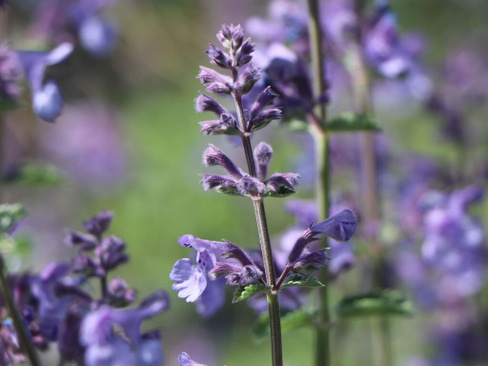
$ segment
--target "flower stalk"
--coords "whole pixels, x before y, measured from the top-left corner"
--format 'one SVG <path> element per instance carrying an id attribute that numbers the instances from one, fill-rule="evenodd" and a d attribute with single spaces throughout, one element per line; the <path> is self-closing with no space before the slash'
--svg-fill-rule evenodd
<path id="1" fill-rule="evenodd" d="M 318 103 L 313 114 L 309 116 L 312 128 L 312 135 L 315 141 L 317 166 L 316 189 L 316 198 L 318 207 L 319 221 L 324 219 L 329 215 L 330 201 L 330 180 L 329 157 L 329 136 L 326 132 L 326 122 L 327 118 L 326 107 L 325 103 Z M 323 34 L 320 23 L 319 10 L 319 4 L 318 0 L 308 0 L 309 20 L 309 31 L 311 56 L 313 75 L 313 90 L 315 98 L 318 98 L 326 92 L 323 46 Z M 321 270 L 320 275 L 320 281 L 327 285 L 319 289 L 319 307 L 318 324 L 316 328 L 315 345 L 315 366 L 326 366 L 330 365 L 330 332 L 329 328 L 330 320 L 330 314 L 328 294 L 328 271 L 326 268 Z M 328 247 L 328 237 L 323 237 L 321 243 L 322 247 Z"/>
<path id="2" fill-rule="evenodd" d="M 276 277 L 271 246 L 267 221 L 264 203 L 262 197 L 253 199 L 253 205 L 258 231 L 259 241 L 263 259 L 266 280 L 266 284 L 273 288 L 276 284 Z M 279 309 L 278 293 L 267 293 L 269 316 L 270 314 L 270 326 L 272 357 L 272 366 L 280 366 L 283 364 L 281 331 L 281 323 Z M 249 173 L 252 177 L 256 178 L 257 174 L 251 141 L 245 119 L 241 95 L 235 91 L 231 93 L 235 103 L 242 140 Z M 236 83 L 238 74 L 236 69 L 232 69 L 233 79 Z"/>
<path id="3" fill-rule="evenodd" d="M 376 269 L 374 280 L 375 284 L 383 288 L 383 274 L 384 268 L 383 249 L 378 237 L 377 228 L 380 218 L 380 197 L 378 183 L 377 179 L 378 173 L 373 132 L 361 132 L 359 138 L 360 138 L 362 186 L 363 194 L 362 210 L 364 217 L 364 223 L 374 252 Z M 362 52 L 362 35 L 360 31 L 355 43 L 351 48 L 352 57 L 353 61 L 350 66 L 351 70 L 353 94 L 356 111 L 363 114 L 373 115 L 373 108 L 371 102 L 369 73 L 367 65 Z M 379 365 L 384 366 L 389 366 L 393 365 L 390 326 L 389 319 L 383 316 L 379 318 L 377 323 L 379 335 L 377 338 L 379 353 Z M 355 9 L 359 23 L 363 25 L 364 11 L 365 4 L 363 0 L 356 0 Z"/>
<path id="4" fill-rule="evenodd" d="M 27 355 L 32 366 L 41 366 L 41 363 L 32 343 L 21 315 L 17 310 L 15 304 L 12 293 L 9 288 L 5 273 L 5 264 L 2 256 L 0 254 L 0 289 L 2 293 L 14 325 L 16 331 L 20 341 L 21 348 Z"/>

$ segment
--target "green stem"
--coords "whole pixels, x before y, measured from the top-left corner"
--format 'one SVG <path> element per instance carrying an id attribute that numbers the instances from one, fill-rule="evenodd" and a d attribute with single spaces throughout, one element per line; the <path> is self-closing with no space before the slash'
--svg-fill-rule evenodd
<path id="1" fill-rule="evenodd" d="M 266 284 L 272 288 L 276 286 L 276 277 L 269 233 L 263 197 L 253 199 L 253 204 L 258 232 L 259 239 L 263 260 L 266 280 Z M 267 295 L 270 320 L 271 348 L 272 354 L 272 366 L 283 366 L 281 330 L 281 322 L 280 318 L 278 294 L 274 292 Z M 242 141 L 249 172 L 252 177 L 257 177 L 256 169 L 250 137 L 250 133 L 247 129 L 242 102 L 241 94 L 234 92 L 232 94 L 235 104 L 237 112 Z M 237 68 L 233 72 L 234 81 L 237 81 Z"/>
<path id="2" fill-rule="evenodd" d="M 314 114 L 310 116 L 312 133 L 315 142 L 317 166 L 316 199 L 318 204 L 319 220 L 323 220 L 327 218 L 329 214 L 330 198 L 329 139 L 326 130 L 327 111 L 325 103 L 320 103 L 315 107 Z M 320 22 L 319 4 L 318 0 L 309 0 L 309 31 L 312 67 L 313 73 L 313 85 L 314 97 L 318 99 L 326 92 L 324 60 L 324 56 L 322 51 L 324 43 Z M 328 293 L 328 287 L 325 286 L 319 289 L 319 296 L 318 323 L 316 328 L 315 351 L 315 366 L 328 366 L 331 364 L 330 347 L 330 333 L 329 329 L 330 321 L 330 315 Z M 328 269 L 323 269 L 320 274 L 320 279 L 322 283 L 329 284 Z M 321 244 L 324 248 L 328 246 L 328 242 L 327 237 L 324 237 Z"/>
<path id="3" fill-rule="evenodd" d="M 318 325 L 316 329 L 315 352 L 315 366 L 330 365 L 330 333 L 329 329 L 330 321 L 330 315 L 328 293 L 329 274 L 327 268 L 323 268 L 320 273 L 320 281 L 326 285 L 318 290 L 319 294 Z M 319 210 L 319 220 L 325 219 L 328 215 L 330 202 L 329 204 L 329 150 L 328 137 L 325 135 L 315 135 L 317 170 L 316 197 Z M 324 237 L 321 244 L 324 247 L 328 247 L 328 238 Z"/>
<path id="4" fill-rule="evenodd" d="M 14 300 L 6 279 L 5 274 L 5 266 L 4 261 L 2 256 L 0 254 L 0 287 L 15 328 L 20 341 L 21 348 L 27 355 L 29 359 L 32 366 L 40 366 L 41 363 L 36 352 L 29 336 L 26 330 L 26 326 L 21 316 L 17 310 L 15 306 Z"/>
<path id="5" fill-rule="evenodd" d="M 374 136 L 372 133 L 364 132 L 360 134 L 361 146 L 361 161 L 362 173 L 361 188 L 363 200 L 362 205 L 363 218 L 365 226 L 368 230 L 369 238 L 371 242 L 374 253 L 376 265 L 375 285 L 384 288 L 383 278 L 384 270 L 384 249 L 380 242 L 377 232 L 377 226 L 381 217 L 380 212 L 380 198 L 377 179 L 378 173 L 374 141 Z M 352 61 L 350 65 L 350 70 L 353 81 L 353 91 L 356 109 L 359 113 L 373 115 L 373 108 L 371 103 L 370 88 L 370 83 L 368 69 L 361 50 L 362 38 L 362 34 L 359 34 L 356 42 L 351 51 Z M 380 366 L 389 366 L 393 365 L 393 359 L 391 345 L 390 323 L 389 319 L 385 317 L 380 317 L 378 326 L 379 334 L 378 344 L 380 359 Z M 356 0 L 356 11 L 360 24 L 363 24 L 365 0 Z"/>

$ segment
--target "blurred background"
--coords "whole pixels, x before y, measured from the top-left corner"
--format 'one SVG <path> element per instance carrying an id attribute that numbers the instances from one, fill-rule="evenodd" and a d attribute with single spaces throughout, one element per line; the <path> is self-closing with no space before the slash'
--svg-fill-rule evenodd
<path id="1" fill-rule="evenodd" d="M 201 190 L 198 173 L 207 172 L 201 163 L 201 155 L 208 143 L 215 143 L 242 164 L 239 152 L 225 137 L 206 137 L 199 133 L 198 122 L 205 119 L 194 111 L 194 100 L 202 88 L 196 79 L 199 65 L 209 66 L 204 52 L 222 23 L 245 24 L 251 16 L 268 17 L 268 5 L 266 1 L 119 0 L 102 12 L 113 32 L 113 40 L 102 50 L 79 46 L 65 62 L 49 71 L 48 76 L 57 80 L 66 102 L 64 111 L 54 124 L 40 123 L 27 106 L 3 116 L 2 139 L 3 202 L 21 202 L 29 212 L 18 233 L 30 238 L 12 265 L 37 272 L 52 261 L 68 259 L 72 253 L 63 243 L 66 228 L 81 230 L 81 222 L 103 209 L 115 211 L 115 218 L 110 231 L 126 241 L 131 261 L 117 271 L 143 297 L 158 288 L 168 289 L 172 297 L 171 310 L 147 325 L 162 329 L 166 365 L 176 365 L 177 354 L 185 350 L 197 361 L 210 365 L 263 365 L 269 363 L 268 340 L 256 341 L 250 329 L 257 315 L 243 303 L 230 305 L 231 293 L 224 309 L 209 319 L 200 319 L 194 305 L 177 298 L 168 276 L 175 261 L 191 254 L 176 242 L 179 237 L 188 233 L 211 240 L 227 239 L 246 248 L 255 248 L 258 242 L 252 208 L 248 200 Z M 488 172 L 487 108 L 482 102 L 465 112 L 466 147 L 462 158 L 456 145 L 446 136 L 454 129 L 393 86 L 380 84 L 374 92 L 377 118 L 388 138 L 388 153 L 397 157 L 416 155 L 420 162 L 431 161 L 443 167 L 445 174 L 455 176 L 461 170 L 466 170 L 464 185 L 479 184 L 486 187 Z M 467 64 L 460 79 L 487 80 L 488 2 L 481 0 L 392 0 L 391 4 L 396 13 L 400 32 L 418 31 L 425 39 L 423 64 L 436 83 L 445 81 L 446 60 L 462 56 Z M 1 21 L 2 41 L 17 49 L 48 47 L 70 38 L 69 32 L 52 37 L 46 29 L 55 28 L 56 14 L 45 13 L 43 19 L 33 23 L 35 0 L 12 1 Z M 312 169 L 303 148 L 306 137 L 276 123 L 257 136 L 274 146 L 275 157 L 270 168 L 276 171 L 299 171 L 305 178 L 294 198 L 311 198 L 313 193 L 306 168 Z M 412 318 L 395 318 L 391 331 L 397 365 L 421 365 L 415 362 L 435 352 L 428 330 L 429 313 L 419 308 Z M 370 334 L 371 319 L 350 321 L 333 339 L 338 350 L 334 365 L 373 365 L 375 341 Z M 285 365 L 308 365 L 312 363 L 313 333 L 308 328 L 284 334 Z M 277 243 L 280 233 L 295 220 L 283 210 L 286 200 L 267 199 L 270 232 Z M 344 292 L 357 290 L 361 285 L 353 268 L 331 286 L 333 305 Z M 21 169 L 31 169 L 30 178 L 15 185 L 8 180 Z M 488 204 L 480 204 L 474 210 L 487 227 Z M 345 92 L 332 107 L 340 110 L 352 105 Z M 334 180 L 337 190 L 350 183 L 346 174 Z M 447 192 L 460 187 L 443 182 L 434 187 Z M 486 290 L 476 295 L 482 307 L 487 304 Z M 363 250 L 359 240 L 353 244 L 358 258 Z M 402 216 L 392 204 L 384 210 Z M 389 173 L 394 175 L 397 166 L 393 164 Z"/>

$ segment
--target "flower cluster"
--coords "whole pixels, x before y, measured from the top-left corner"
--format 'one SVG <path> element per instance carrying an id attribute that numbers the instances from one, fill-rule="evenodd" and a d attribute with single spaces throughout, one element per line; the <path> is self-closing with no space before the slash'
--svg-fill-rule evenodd
<path id="1" fill-rule="evenodd" d="M 342 85 L 348 85 L 350 81 L 344 66 L 350 73 L 354 63 L 351 53 L 355 51 L 359 43 L 361 57 L 365 59 L 371 68 L 385 78 L 396 78 L 411 72 L 417 72 L 419 55 L 417 37 L 413 34 L 399 35 L 395 14 L 386 1 L 378 2 L 369 17 L 360 20 L 352 0 L 331 0 L 322 5 L 320 17 L 327 41 L 325 45 L 328 57 L 325 66 L 327 70 L 328 84 L 331 93 L 340 90 Z M 248 20 L 246 27 L 251 35 L 262 42 L 257 49 L 257 64 L 264 71 L 260 87 L 272 86 L 279 96 L 283 109 L 285 118 L 297 115 L 309 114 L 315 104 L 326 103 L 331 99 L 328 93 L 314 98 L 311 88 L 311 81 L 306 62 L 309 52 L 307 10 L 295 2 L 286 0 L 274 0 L 269 7 L 269 19 L 263 19 L 255 17 Z M 361 30 L 363 37 L 357 38 Z"/>
<path id="2" fill-rule="evenodd" d="M 74 0 L 70 1 L 56 0 L 50 0 L 45 3 L 36 4 L 35 11 L 36 30 L 46 38 L 55 42 L 59 39 L 69 39 L 73 42 L 79 43 L 90 55 L 97 57 L 103 57 L 108 55 L 113 51 L 117 44 L 118 36 L 116 27 L 113 23 L 107 16 L 103 14 L 104 10 L 112 6 L 117 0 Z"/>
<path id="3" fill-rule="evenodd" d="M 34 275 L 27 274 L 12 276 L 9 280 L 15 302 L 25 321 L 34 345 L 41 350 L 48 348 L 50 342 L 56 342 L 61 359 L 65 362 L 71 361 L 89 366 L 114 364 L 131 365 L 159 366 L 164 362 L 159 331 L 155 330 L 142 333 L 140 328 L 143 321 L 169 309 L 169 295 L 161 289 L 146 297 L 136 308 L 125 308 L 136 301 L 136 293 L 120 277 L 107 278 L 110 272 L 130 259 L 125 252 L 125 244 L 121 239 L 114 236 L 104 237 L 114 215 L 110 212 L 104 211 L 84 222 L 86 233 L 69 230 L 66 240 L 67 244 L 78 248 L 78 252 L 71 263 L 51 263 L 41 273 Z M 0 360 L 5 360 L 5 365 L 22 360 L 24 356 L 19 351 L 19 344 L 9 318 L 2 315 L 2 321 L 0 329 L 0 342 L 2 349 Z M 91 294 L 87 289 L 91 288 L 90 279 L 99 279 L 101 288 L 100 295 Z M 0 306 L 4 302 L 0 297 Z"/>
<path id="4" fill-rule="evenodd" d="M 63 101 L 57 84 L 53 81 L 48 81 L 44 84 L 44 75 L 47 67 L 60 63 L 70 55 L 73 50 L 72 44 L 68 43 L 62 43 L 57 47 L 50 51 L 32 51 L 12 50 L 4 46 L 0 47 L 0 104 L 13 105 L 18 104 L 21 92 L 19 84 L 21 78 L 25 77 L 29 84 L 31 90 L 32 100 L 32 104 L 34 111 L 38 117 L 47 122 L 53 122 L 61 113 L 63 106 Z"/>

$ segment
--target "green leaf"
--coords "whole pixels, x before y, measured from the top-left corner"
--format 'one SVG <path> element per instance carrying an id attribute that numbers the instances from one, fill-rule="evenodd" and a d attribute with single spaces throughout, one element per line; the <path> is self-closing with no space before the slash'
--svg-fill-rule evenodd
<path id="1" fill-rule="evenodd" d="M 283 333 L 306 326 L 309 326 L 313 324 L 313 319 L 315 318 L 315 314 L 309 311 L 304 309 L 300 309 L 296 311 L 287 311 L 283 309 L 280 309 L 281 319 L 281 329 Z M 267 313 L 259 317 L 257 321 L 252 330 L 253 334 L 256 338 L 261 339 L 269 336 L 269 314 Z"/>
<path id="2" fill-rule="evenodd" d="M 24 164 L 18 173 L 11 182 L 27 185 L 41 185 L 52 186 L 59 185 L 62 181 L 62 175 L 58 169 L 55 166 L 47 164 L 32 163 Z"/>
<path id="3" fill-rule="evenodd" d="M 340 318 L 347 318 L 367 316 L 374 316 L 378 315 L 382 316 L 395 315 L 410 316 L 413 312 L 413 304 L 397 291 L 385 290 L 383 291 L 366 293 L 345 297 L 339 303 L 336 310 L 337 314 Z"/>
<path id="4" fill-rule="evenodd" d="M 281 185 L 278 191 L 273 191 L 268 189 L 264 194 L 263 196 L 268 197 L 278 197 L 280 198 L 288 196 L 295 193 L 295 190 L 291 189 L 288 187 Z"/>
<path id="5" fill-rule="evenodd" d="M 293 119 L 288 122 L 288 126 L 290 130 L 295 131 L 308 131 L 309 127 L 309 125 L 307 122 L 307 121 L 299 119 Z"/>
<path id="6" fill-rule="evenodd" d="M 5 233 L 9 231 L 13 227 L 17 221 L 21 219 L 27 215 L 25 208 L 19 204 L 0 204 L 0 233 Z"/>
<path id="7" fill-rule="evenodd" d="M 286 277 L 281 286 L 280 289 L 284 288 L 293 287 L 308 287 L 315 288 L 322 287 L 325 285 L 317 280 L 317 278 L 311 275 L 294 274 L 290 274 L 290 275 Z"/>
<path id="8" fill-rule="evenodd" d="M 239 286 L 236 290 L 233 297 L 232 303 L 235 303 L 249 298 L 259 293 L 267 292 L 271 289 L 270 287 L 262 284 L 251 284 L 249 285 L 243 286 Z"/>
<path id="9" fill-rule="evenodd" d="M 375 132 L 383 130 L 378 125 L 376 121 L 368 115 L 350 112 L 346 112 L 339 115 L 329 120 L 326 125 L 326 132 L 344 132 L 365 131 Z"/>

